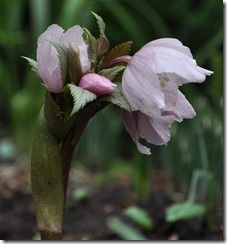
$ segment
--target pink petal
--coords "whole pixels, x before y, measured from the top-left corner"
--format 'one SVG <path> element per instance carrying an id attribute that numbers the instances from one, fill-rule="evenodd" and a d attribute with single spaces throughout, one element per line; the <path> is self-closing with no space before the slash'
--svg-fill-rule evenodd
<path id="1" fill-rule="evenodd" d="M 151 117 L 147 115 L 140 112 L 138 112 L 138 115 L 139 119 L 138 119 L 140 126 L 140 137 L 145 139 L 150 143 L 157 145 L 162 145 L 167 144 L 167 143 L 170 139 L 170 128 L 171 124 L 175 121 L 175 117 L 173 116 L 161 116 Z"/>
<path id="2" fill-rule="evenodd" d="M 88 53 L 88 46 L 86 45 L 82 45 L 80 46 L 79 47 L 79 51 L 80 61 L 82 72 L 85 72 L 90 69 L 91 65 L 91 61 L 89 60 Z"/>
<path id="3" fill-rule="evenodd" d="M 83 72 L 84 72 L 90 69 L 91 63 L 88 56 L 88 45 L 86 45 L 83 38 L 83 34 L 84 32 L 82 28 L 78 25 L 77 25 L 68 29 L 61 38 L 60 41 L 66 45 L 68 48 L 69 44 L 76 52 L 79 52 L 81 67 Z"/>
<path id="4" fill-rule="evenodd" d="M 59 63 L 56 50 L 55 49 L 52 44 L 47 41 L 43 41 L 45 42 L 40 43 L 37 49 L 37 67 L 40 78 L 42 79 L 45 85 L 49 91 L 55 93 L 59 93 L 63 91 L 61 76 L 61 72 Z"/>
<path id="5" fill-rule="evenodd" d="M 114 84 L 109 80 L 105 77 L 94 73 L 90 73 L 85 75 L 81 78 L 79 85 L 82 88 L 94 93 L 95 94 L 99 96 L 108 94 L 114 91 L 116 87 L 116 85 Z"/>
<path id="6" fill-rule="evenodd" d="M 48 39 L 50 40 L 51 39 L 59 40 L 62 35 L 63 35 L 64 29 L 63 29 L 59 26 L 55 24 L 52 24 L 54 25 L 49 26 L 46 31 L 39 36 L 37 43 L 38 45 L 40 44 Z"/>
<path id="7" fill-rule="evenodd" d="M 187 47 L 183 46 L 181 42 L 175 39 L 166 38 L 168 39 L 162 39 L 151 42 L 147 44 L 138 51 L 133 57 L 141 61 L 141 65 L 146 66 L 153 72 L 157 74 L 167 74 L 167 78 L 169 73 L 172 77 L 172 80 L 178 81 L 178 85 L 190 82 L 204 82 L 206 75 L 210 75 L 214 72 L 200 68 L 196 63 L 196 62 L 192 57 L 190 50 Z"/>
<path id="8" fill-rule="evenodd" d="M 123 122 L 127 131 L 128 131 L 133 140 L 137 147 L 138 151 L 144 154 L 149 155 L 151 154 L 150 149 L 145 146 L 142 145 L 139 141 L 139 134 L 137 128 L 136 129 L 136 124 L 135 120 L 129 112 L 125 110 L 122 110 L 122 116 Z"/>
<path id="9" fill-rule="evenodd" d="M 160 83 L 156 74 L 145 65 L 142 60 L 133 57 L 123 74 L 122 81 L 122 90 L 123 94 L 128 101 L 133 111 L 140 110 L 145 113 L 151 113 L 158 109 L 165 107 L 164 96 L 161 90 Z"/>
<path id="10" fill-rule="evenodd" d="M 69 46 L 69 42 L 70 44 L 71 42 L 76 49 L 76 52 L 79 46 L 84 44 L 83 37 L 83 35 L 82 37 L 84 31 L 83 30 L 79 25 L 76 25 L 72 27 L 68 29 L 60 39 L 60 43 L 61 42 L 67 46 Z"/>
<path id="11" fill-rule="evenodd" d="M 139 151 L 144 154 L 150 154 L 150 149 L 140 143 L 138 139 L 143 138 L 148 142 L 157 145 L 162 145 L 167 143 L 170 139 L 170 128 L 171 124 L 175 121 L 175 117 L 173 116 L 163 116 L 151 117 L 138 111 L 136 114 L 137 114 L 137 123 L 134 117 L 127 111 L 123 110 L 122 112 L 123 120 L 125 126 L 127 131 L 128 131 L 136 145 Z"/>
<path id="12" fill-rule="evenodd" d="M 182 119 L 188 118 L 186 119 L 192 118 L 196 116 L 196 113 L 191 105 L 182 93 L 178 90 L 178 94 L 176 104 L 176 110 L 178 113 L 178 118 L 181 122 Z"/>

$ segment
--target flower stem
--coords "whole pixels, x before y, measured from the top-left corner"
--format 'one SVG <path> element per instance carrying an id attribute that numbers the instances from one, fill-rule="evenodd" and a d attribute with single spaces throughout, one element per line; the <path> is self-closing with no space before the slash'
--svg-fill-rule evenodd
<path id="1" fill-rule="evenodd" d="M 62 233 L 58 233 L 47 230 L 40 230 L 41 240 L 62 240 Z"/>
<path id="2" fill-rule="evenodd" d="M 68 181 L 69 173 L 74 150 L 75 150 L 76 146 L 80 139 L 89 121 L 92 117 L 92 116 L 105 107 L 108 103 L 103 103 L 98 105 L 96 104 L 95 106 L 91 104 L 86 107 L 78 112 L 75 118 L 75 121 L 73 125 L 69 131 L 67 135 L 63 141 L 62 147 L 63 167 L 63 179 L 64 199 L 64 204 L 66 200 Z"/>

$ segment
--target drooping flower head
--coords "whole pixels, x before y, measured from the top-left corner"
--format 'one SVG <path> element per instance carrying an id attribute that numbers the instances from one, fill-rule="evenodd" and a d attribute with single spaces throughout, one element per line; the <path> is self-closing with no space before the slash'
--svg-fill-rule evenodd
<path id="1" fill-rule="evenodd" d="M 178 39 L 162 38 L 151 42 L 142 47 L 131 59 L 123 75 L 122 84 L 122 91 L 124 96 L 130 105 L 132 111 L 137 113 L 136 120 L 128 111 L 123 111 L 123 115 L 124 123 L 131 136 L 136 144 L 139 151 L 145 154 L 150 154 L 150 150 L 139 142 L 139 138 L 144 138 L 150 143 L 158 145 L 166 144 L 170 138 L 170 126 L 175 121 L 181 121 L 185 118 L 192 118 L 196 114 L 193 108 L 182 93 L 177 88 L 185 83 L 194 82 L 204 82 L 206 75 L 210 75 L 214 72 L 202 68 L 197 65 L 189 49 L 183 45 Z"/>

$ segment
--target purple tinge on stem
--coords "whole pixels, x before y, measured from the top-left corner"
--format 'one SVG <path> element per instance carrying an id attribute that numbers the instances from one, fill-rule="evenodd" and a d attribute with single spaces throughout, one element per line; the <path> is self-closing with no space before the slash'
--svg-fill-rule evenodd
<path id="1" fill-rule="evenodd" d="M 128 111 L 123 111 L 123 120 L 126 128 L 130 134 L 140 152 L 146 154 L 150 154 L 150 150 L 139 142 L 139 138 L 144 138 L 150 143 L 158 145 L 166 144 L 170 138 L 170 130 L 171 124 L 175 121 L 181 121 L 185 118 L 193 118 L 196 114 L 193 108 L 182 93 L 177 88 L 185 83 L 194 82 L 204 82 L 206 75 L 210 75 L 214 72 L 198 67 L 188 47 L 183 46 L 179 40 L 170 38 L 164 38 L 150 42 L 144 46 L 133 56 L 123 74 L 122 87 L 122 91 L 124 96 L 130 105 L 132 111 L 137 112 L 137 121 Z"/>
<path id="2" fill-rule="evenodd" d="M 80 81 L 79 84 L 80 87 L 89 91 L 99 96 L 108 94 L 114 91 L 116 87 L 116 85 L 110 81 L 110 80 L 103 76 L 94 73 L 90 73 L 83 76 Z"/>

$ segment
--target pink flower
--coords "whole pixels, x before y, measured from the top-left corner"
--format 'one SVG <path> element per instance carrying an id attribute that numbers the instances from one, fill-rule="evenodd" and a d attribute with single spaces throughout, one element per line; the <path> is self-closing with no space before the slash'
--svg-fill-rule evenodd
<path id="1" fill-rule="evenodd" d="M 90 73 L 83 76 L 80 81 L 79 84 L 80 87 L 89 91 L 99 96 L 105 95 L 110 93 L 114 91 L 116 87 L 117 86 L 110 81 L 110 80 L 103 76 L 94 73 Z"/>
<path id="2" fill-rule="evenodd" d="M 150 143 L 158 145 L 166 144 L 170 138 L 170 126 L 175 121 L 181 121 L 185 118 L 193 118 L 196 114 L 193 108 L 182 93 L 177 88 L 185 83 L 194 82 L 204 82 L 206 75 L 210 75 L 214 72 L 198 67 L 188 47 L 183 46 L 179 39 L 163 38 L 151 42 L 142 47 L 132 58 L 123 75 L 122 86 L 122 91 L 124 96 L 130 105 L 132 111 L 136 111 L 137 115 L 137 122 L 129 112 L 123 111 L 123 118 L 125 126 L 136 144 L 139 151 L 145 154 L 150 154 L 150 150 L 146 147 L 140 144 L 139 138 L 144 138 Z"/>
<path id="3" fill-rule="evenodd" d="M 37 66 L 39 75 L 43 81 L 45 85 L 49 91 L 55 93 L 59 93 L 63 91 L 63 83 L 61 75 L 61 70 L 60 66 L 57 52 L 54 46 L 48 41 L 53 40 L 65 44 L 68 48 L 70 44 L 75 51 L 79 52 L 80 56 L 81 67 L 84 72 L 90 68 L 90 62 L 88 58 L 87 47 L 82 37 L 83 33 L 83 29 L 77 25 L 72 27 L 65 32 L 60 26 L 54 24 L 50 26 L 45 32 L 39 36 L 37 44 L 38 44 L 37 51 Z"/>

